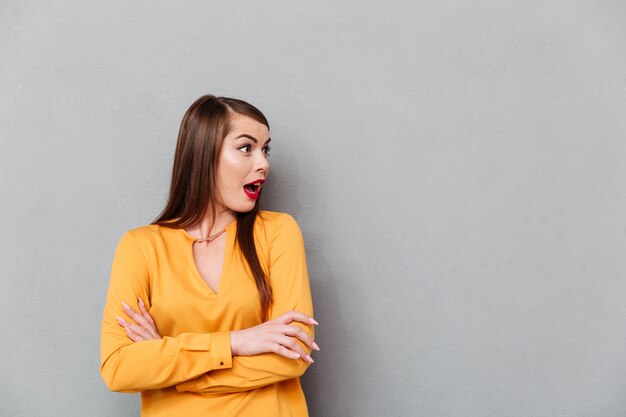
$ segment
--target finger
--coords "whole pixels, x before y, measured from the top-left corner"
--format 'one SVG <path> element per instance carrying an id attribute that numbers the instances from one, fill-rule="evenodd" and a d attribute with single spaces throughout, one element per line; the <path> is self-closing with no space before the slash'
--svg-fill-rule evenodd
<path id="1" fill-rule="evenodd" d="M 119 325 L 125 328 L 127 332 L 127 336 L 129 331 L 135 336 L 140 338 L 140 340 L 131 339 L 134 341 L 146 340 L 161 339 L 161 337 L 156 331 L 152 331 L 148 328 L 145 328 L 136 324 L 129 322 L 118 316 L 116 316 Z"/>
<path id="2" fill-rule="evenodd" d="M 298 326 L 293 324 L 291 324 L 282 326 L 281 331 L 283 334 L 297 338 L 310 348 L 315 350 L 314 346 L 314 340 L 305 330 Z"/>
<path id="3" fill-rule="evenodd" d="M 128 338 L 132 340 L 134 342 L 139 342 L 145 340 L 142 336 L 132 331 L 129 327 L 125 327 L 126 334 Z"/>
<path id="4" fill-rule="evenodd" d="M 126 328 L 131 324 L 125 320 L 121 317 L 120 316 L 116 316 L 117 321 L 120 326 L 126 329 Z"/>
<path id="5" fill-rule="evenodd" d="M 126 321 L 122 318 L 118 316 L 116 316 L 118 323 L 125 331 L 128 338 L 135 342 L 136 342 L 144 340 L 141 336 L 137 334 L 131 329 L 130 328 L 131 324 Z"/>
<path id="6" fill-rule="evenodd" d="M 117 315 L 118 324 L 123 327 L 128 331 L 129 331 L 145 340 L 153 339 L 152 335 L 144 328 L 133 323 L 131 323 L 118 316 Z"/>
<path id="7" fill-rule="evenodd" d="M 122 302 L 122 306 L 124 311 L 133 321 L 145 329 L 149 329 L 152 327 L 150 323 L 139 313 L 137 312 L 126 304 Z M 152 329 L 155 331 L 156 333 L 156 329 Z"/>
<path id="8" fill-rule="evenodd" d="M 308 325 L 314 324 L 315 325 L 319 324 L 313 318 L 299 311 L 292 310 L 280 316 L 284 324 L 288 324 L 294 321 L 301 322 Z"/>
<path id="9" fill-rule="evenodd" d="M 149 313 L 148 312 L 142 299 L 138 297 L 138 304 L 140 311 L 141 314 L 151 326 L 148 329 L 152 335 L 156 338 L 162 338 L 159 334 L 156 329 L 156 325 L 153 319 Z"/>
<path id="10" fill-rule="evenodd" d="M 145 319 L 149 322 L 156 328 L 156 325 L 154 321 L 148 312 L 142 299 L 138 297 L 138 304 L 140 311 L 140 312 Z"/>
<path id="11" fill-rule="evenodd" d="M 296 354 L 290 357 L 296 358 L 300 358 L 308 362 L 312 363 L 314 362 L 310 355 L 306 352 L 294 338 L 286 336 L 282 336 L 280 339 L 280 345 L 285 348 L 291 352 Z"/>
<path id="12" fill-rule="evenodd" d="M 289 359 L 297 359 L 301 358 L 300 354 L 291 350 L 284 346 L 279 343 L 277 343 L 273 345 L 272 351 L 277 354 L 285 357 Z"/>
<path id="13" fill-rule="evenodd" d="M 297 341 L 296 339 L 288 336 L 279 336 L 279 343 L 286 348 L 298 354 L 298 357 L 305 359 L 308 355 L 308 354 Z"/>
<path id="14" fill-rule="evenodd" d="M 319 323 L 311 317 L 303 313 L 293 310 L 278 317 L 277 320 L 285 324 L 288 324 L 294 321 L 301 322 L 308 325 L 318 325 Z"/>
<path id="15" fill-rule="evenodd" d="M 154 336 L 146 329 L 138 325 L 131 323 L 127 323 L 129 324 L 125 327 L 129 329 L 134 333 L 140 336 L 144 339 L 146 340 L 150 340 L 154 339 Z"/>

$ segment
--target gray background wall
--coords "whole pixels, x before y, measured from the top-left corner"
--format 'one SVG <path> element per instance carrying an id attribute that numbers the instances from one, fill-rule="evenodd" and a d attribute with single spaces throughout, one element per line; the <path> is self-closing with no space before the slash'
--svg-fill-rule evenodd
<path id="1" fill-rule="evenodd" d="M 0 3 L 0 196 L 0 246 L 2 341 L 0 345 L 0 416 L 137 416 L 139 397 L 108 392 L 98 373 L 99 326 L 114 248 L 123 231 L 150 222 L 164 206 L 178 124 L 186 108 L 201 94 L 214 93 L 247 99 L 264 110 L 272 122 L 273 150 L 265 208 L 292 213 L 300 223 L 306 240 L 321 350 L 304 380 L 312 416 L 531 417 L 626 415 L 626 198 L 626 117 L 626 3 L 619 1 L 461 1 L 223 2 L 109 1 L 21 2 L 5 0 Z"/>

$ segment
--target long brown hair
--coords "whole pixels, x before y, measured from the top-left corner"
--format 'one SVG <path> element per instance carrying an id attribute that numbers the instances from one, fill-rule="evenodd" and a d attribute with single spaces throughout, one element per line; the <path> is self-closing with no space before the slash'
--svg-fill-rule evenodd
<path id="1" fill-rule="evenodd" d="M 255 107 L 244 101 L 232 98 L 205 95 L 194 102 L 186 112 L 180 126 L 174 160 L 171 183 L 167 202 L 163 212 L 151 223 L 167 227 L 180 228 L 197 225 L 205 215 L 208 207 L 212 208 L 212 218 L 215 219 L 217 214 L 216 201 L 217 167 L 224 138 L 229 134 L 231 118 L 236 114 L 247 116 L 270 128 L 266 117 Z M 236 213 L 237 221 L 236 242 L 239 246 L 255 281 L 259 295 L 263 321 L 267 320 L 267 315 L 272 303 L 272 289 L 260 263 L 254 241 L 253 230 L 259 207 L 260 195 L 251 211 Z"/>

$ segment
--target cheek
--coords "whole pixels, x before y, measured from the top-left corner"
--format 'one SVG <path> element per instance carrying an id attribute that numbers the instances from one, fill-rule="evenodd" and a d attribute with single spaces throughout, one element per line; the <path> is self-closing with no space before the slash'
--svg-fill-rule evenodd
<path id="1" fill-rule="evenodd" d="M 236 155 L 223 155 L 220 160 L 220 164 L 218 170 L 218 177 L 223 188 L 230 190 L 241 186 L 241 182 L 245 175 L 245 167 L 237 157 Z"/>

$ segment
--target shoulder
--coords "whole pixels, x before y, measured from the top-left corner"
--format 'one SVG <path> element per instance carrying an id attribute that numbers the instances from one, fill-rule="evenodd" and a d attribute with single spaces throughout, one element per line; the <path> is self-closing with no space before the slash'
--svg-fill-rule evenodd
<path id="1" fill-rule="evenodd" d="M 154 247 L 158 242 L 162 242 L 173 238 L 177 232 L 176 229 L 171 228 L 154 224 L 147 225 L 136 227 L 126 231 L 121 238 L 120 242 L 126 243 L 132 245 L 145 249 L 149 247 Z"/>
<path id="2" fill-rule="evenodd" d="M 294 217 L 289 214 L 280 212 L 276 212 L 261 210 L 258 215 L 256 227 L 258 227 L 266 237 L 270 250 L 285 246 L 301 247 L 304 243 L 302 233 L 299 226 Z"/>
<path id="3" fill-rule="evenodd" d="M 133 239 L 141 241 L 148 240 L 160 235 L 162 227 L 157 225 L 150 224 L 133 228 L 126 231 L 123 237 L 129 237 Z"/>
<path id="4" fill-rule="evenodd" d="M 257 223 L 265 229 L 266 233 L 273 234 L 288 231 L 296 231 L 300 234 L 300 228 L 294 217 L 287 213 L 263 210 L 260 210 L 258 214 Z"/>

